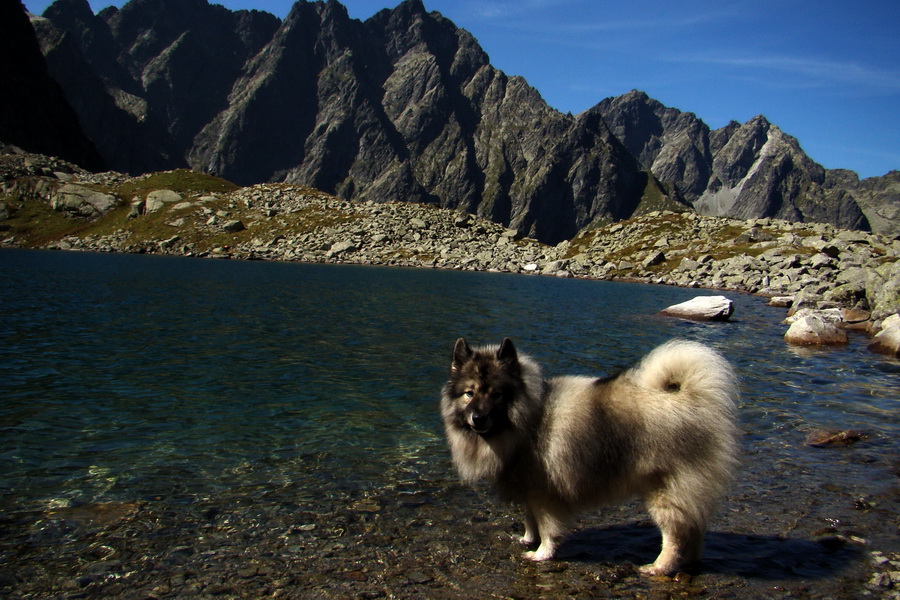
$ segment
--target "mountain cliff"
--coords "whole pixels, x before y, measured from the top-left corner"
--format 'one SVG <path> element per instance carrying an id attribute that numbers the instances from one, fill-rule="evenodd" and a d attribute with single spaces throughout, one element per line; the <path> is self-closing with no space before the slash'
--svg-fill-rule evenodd
<path id="1" fill-rule="evenodd" d="M 184 166 L 215 174 L 243 185 L 280 181 L 312 186 L 353 201 L 407 200 L 475 213 L 551 244 L 567 239 L 591 224 L 619 220 L 658 208 L 695 209 L 705 214 L 824 221 L 844 227 L 870 228 L 870 221 L 856 198 L 864 198 L 877 212 L 890 185 L 830 175 L 807 157 L 796 141 L 762 118 L 712 131 L 694 115 L 665 107 L 637 92 L 606 101 L 575 117 L 553 110 L 527 82 L 495 69 L 475 39 L 436 12 L 428 13 L 420 0 L 407 0 L 362 22 L 350 18 L 340 2 L 296 2 L 284 21 L 261 11 L 231 11 L 203 0 L 137 0 L 93 14 L 86 0 L 58 0 L 40 17 L 32 18 L 51 75 L 61 84 L 83 127 L 111 168 L 132 174 Z"/>
<path id="2" fill-rule="evenodd" d="M 68 103 L 59 84 L 50 77 L 33 29 L 29 26 L 28 19 L 19 2 L 9 1 L 0 3 L 0 95 L 0 141 L 35 152 L 58 156 L 90 169 L 103 169 L 103 162 L 95 146 L 80 127 L 77 114 Z"/>
<path id="3" fill-rule="evenodd" d="M 85 0 L 58 0 L 35 23 L 51 67 L 109 162 L 131 173 L 185 163 L 243 184 L 275 180 L 310 185 L 352 200 L 383 200 L 398 198 L 479 213 L 543 241 L 560 242 L 593 222 L 623 219 L 650 205 L 640 203 L 651 179 L 597 116 L 572 117 L 551 109 L 525 81 L 494 69 L 474 38 L 437 13 L 428 13 L 420 0 L 408 0 L 363 22 L 351 19 L 339 2 L 297 2 L 283 22 L 258 11 L 230 11 L 202 0 L 136 0 L 93 16 Z M 653 202 L 669 205 L 662 188 L 654 186 Z"/>

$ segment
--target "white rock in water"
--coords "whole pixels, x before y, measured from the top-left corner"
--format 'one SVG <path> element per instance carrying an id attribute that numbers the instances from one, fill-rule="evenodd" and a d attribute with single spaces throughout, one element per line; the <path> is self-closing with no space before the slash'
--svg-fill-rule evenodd
<path id="1" fill-rule="evenodd" d="M 785 324 L 792 324 L 797 321 L 807 317 L 816 317 L 829 324 L 838 325 L 843 321 L 843 317 L 841 309 L 836 308 L 830 309 L 821 309 L 802 308 L 786 318 L 783 322 Z"/>
<path id="2" fill-rule="evenodd" d="M 816 315 L 808 315 L 793 322 L 784 337 L 787 342 L 796 345 L 842 345 L 848 343 L 848 337 L 846 332 L 835 325 Z"/>
<path id="3" fill-rule="evenodd" d="M 664 315 L 678 317 L 686 319 L 708 321 L 727 321 L 733 313 L 733 301 L 723 296 L 700 296 L 685 302 L 671 306 L 660 312 Z"/>

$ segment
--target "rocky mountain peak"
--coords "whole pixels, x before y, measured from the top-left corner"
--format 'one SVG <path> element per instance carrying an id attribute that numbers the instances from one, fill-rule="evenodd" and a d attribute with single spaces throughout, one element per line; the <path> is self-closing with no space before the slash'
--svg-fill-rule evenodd
<path id="1" fill-rule="evenodd" d="M 232 11 L 205 0 L 131 0 L 121 7 L 92 17 L 84 0 L 56 0 L 40 30 L 49 71 L 62 85 L 86 130 L 112 167 L 132 173 L 188 165 L 243 184 L 278 181 L 312 186 L 351 200 L 407 200 L 477 213 L 547 242 L 566 240 L 587 225 L 630 217 L 651 205 L 721 215 L 823 220 L 845 227 L 867 227 L 867 221 L 840 177 L 826 181 L 825 171 L 806 156 L 798 143 L 761 116 L 713 131 L 694 114 L 665 106 L 638 89 L 605 101 L 575 117 L 557 112 L 521 77 L 509 77 L 492 67 L 488 57 L 473 36 L 418 0 L 407 0 L 362 22 L 352 19 L 339 1 L 296 2 L 284 21 L 260 11 Z M 873 198 L 886 193 L 872 186 Z"/>
<path id="2" fill-rule="evenodd" d="M 90 6 L 88 0 L 57 0 L 47 8 L 42 16 L 58 23 L 66 22 L 87 24 L 92 22 L 95 17 L 94 13 Z"/>
<path id="3" fill-rule="evenodd" d="M 641 92 L 633 91 L 619 97 L 606 99 L 590 110 L 599 112 L 610 124 L 612 131 L 633 154 L 662 181 L 675 187 L 701 214 L 741 218 L 770 217 L 796 221 L 821 221 L 848 228 L 869 228 L 869 222 L 852 196 L 824 188 L 826 171 L 804 153 L 798 141 L 773 124 L 763 115 L 757 115 L 743 124 L 733 121 L 721 129 L 713 131 L 693 114 L 666 107 Z"/>

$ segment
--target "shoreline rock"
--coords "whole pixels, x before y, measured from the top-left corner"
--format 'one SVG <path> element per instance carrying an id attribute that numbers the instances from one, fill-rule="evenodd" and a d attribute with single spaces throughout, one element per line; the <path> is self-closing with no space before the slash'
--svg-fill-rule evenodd
<path id="1" fill-rule="evenodd" d="M 875 335 L 868 346 L 868 350 L 872 352 L 885 355 L 896 358 L 900 358 L 900 314 L 896 314 L 884 320 L 883 327 L 879 333 Z"/>

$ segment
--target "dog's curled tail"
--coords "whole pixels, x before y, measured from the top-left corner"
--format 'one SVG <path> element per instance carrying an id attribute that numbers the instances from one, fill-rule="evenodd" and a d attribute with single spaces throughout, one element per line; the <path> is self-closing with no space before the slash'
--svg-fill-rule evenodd
<path id="1" fill-rule="evenodd" d="M 684 340 L 673 340 L 656 348 L 644 358 L 634 373 L 636 383 L 644 388 L 671 393 L 682 393 L 709 407 L 731 413 L 735 410 L 739 394 L 737 378 L 731 364 L 717 351 L 701 343 Z"/>

